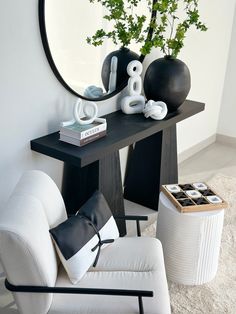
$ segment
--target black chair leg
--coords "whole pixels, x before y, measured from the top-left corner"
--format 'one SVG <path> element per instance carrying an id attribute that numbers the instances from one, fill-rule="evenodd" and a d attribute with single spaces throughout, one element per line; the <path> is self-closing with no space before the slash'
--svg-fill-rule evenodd
<path id="1" fill-rule="evenodd" d="M 141 296 L 138 296 L 139 308 L 139 312 L 140 314 L 144 314 L 144 312 L 142 298 Z"/>

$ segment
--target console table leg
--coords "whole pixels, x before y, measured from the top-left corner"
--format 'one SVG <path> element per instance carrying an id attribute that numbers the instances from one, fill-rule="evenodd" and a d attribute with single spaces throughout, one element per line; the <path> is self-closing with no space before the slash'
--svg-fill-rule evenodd
<path id="1" fill-rule="evenodd" d="M 116 152 L 108 155 L 99 161 L 99 190 L 103 193 L 114 215 L 119 216 L 125 216 L 124 206 L 123 191 L 121 175 L 119 151 Z M 121 220 L 116 220 L 120 233 L 120 235 L 123 236 L 126 234 L 126 226 L 125 221 Z"/>
<path id="2" fill-rule="evenodd" d="M 92 195 L 97 190 L 101 191 L 105 197 L 110 207 L 113 214 L 119 216 L 124 216 L 124 205 L 122 184 L 121 177 L 119 153 L 118 151 L 108 155 L 102 159 L 82 168 L 66 163 L 64 163 L 64 167 L 62 187 L 62 194 L 68 215 L 73 215 Z M 126 228 L 125 221 L 117 220 L 117 224 L 122 237 L 126 234 Z"/>
<path id="3" fill-rule="evenodd" d="M 99 178 L 98 174 L 99 170 L 99 162 L 95 162 L 89 165 L 82 168 L 73 165 L 68 163 L 64 163 L 63 177 L 62 182 L 62 195 L 65 203 L 66 209 L 68 215 L 72 215 L 76 213 L 79 208 L 90 198 L 96 189 L 98 189 Z"/>
<path id="4" fill-rule="evenodd" d="M 160 183 L 161 185 L 166 184 L 178 183 L 178 167 L 177 146 L 176 125 L 173 126 L 162 131 L 162 155 L 161 159 L 160 178 Z"/>
<path id="5" fill-rule="evenodd" d="M 176 131 L 176 125 L 174 125 L 136 143 L 134 148 L 130 153 L 126 175 L 124 193 L 124 198 L 147 207 L 158 210 L 160 185 L 165 184 L 178 182 L 177 152 Z"/>

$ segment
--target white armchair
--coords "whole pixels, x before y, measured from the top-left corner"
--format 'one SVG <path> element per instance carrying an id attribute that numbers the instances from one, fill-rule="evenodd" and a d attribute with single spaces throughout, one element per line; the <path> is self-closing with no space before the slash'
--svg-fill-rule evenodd
<path id="1" fill-rule="evenodd" d="M 170 314 L 170 304 L 161 243 L 157 239 L 147 238 L 131 238 L 125 237 L 117 239 L 113 244 L 102 250 L 97 266 L 90 269 L 78 284 L 74 285 L 69 281 L 68 277 L 58 259 L 48 230 L 64 221 L 67 217 L 62 197 L 55 183 L 45 173 L 38 171 L 29 171 L 24 174 L 17 185 L 5 208 L 0 212 L 0 259 L 7 277 L 6 286 L 9 290 L 13 291 L 13 295 L 20 313 L 25 314 L 93 314 L 97 313 L 106 314 L 133 314 L 137 313 Z"/>

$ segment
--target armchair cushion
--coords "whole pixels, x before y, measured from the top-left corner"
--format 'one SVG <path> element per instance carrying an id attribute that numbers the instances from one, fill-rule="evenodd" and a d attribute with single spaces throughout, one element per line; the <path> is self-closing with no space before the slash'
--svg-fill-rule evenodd
<path id="1" fill-rule="evenodd" d="M 56 227 L 50 230 L 50 232 L 55 242 L 57 251 L 63 265 L 72 283 L 75 284 L 81 279 L 92 264 L 96 266 L 100 252 L 99 250 L 119 237 L 118 229 L 109 207 L 103 195 L 97 191 L 80 209 L 75 216 L 73 216 Z"/>
<path id="2" fill-rule="evenodd" d="M 148 238 L 130 238 L 124 237 L 116 240 L 113 245 L 101 251 L 101 255 L 96 268 L 90 268 L 76 286 L 71 284 L 63 268 L 59 268 L 58 278 L 55 286 L 62 287 L 101 288 L 143 290 L 150 290 L 154 292 L 154 298 L 143 298 L 144 312 L 147 314 L 170 314 L 170 304 L 161 244 L 159 240 Z M 115 296 L 89 295 L 66 295 L 54 294 L 52 304 L 48 314 L 95 314 L 122 314 L 135 314 L 139 313 L 137 297 Z"/>

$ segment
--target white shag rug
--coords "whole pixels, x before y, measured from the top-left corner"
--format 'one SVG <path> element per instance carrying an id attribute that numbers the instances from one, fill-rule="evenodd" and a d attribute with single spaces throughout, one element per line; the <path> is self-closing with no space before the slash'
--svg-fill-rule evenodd
<path id="1" fill-rule="evenodd" d="M 228 177 L 219 174 L 208 181 L 209 185 L 225 199 L 229 203 L 229 208 L 225 210 L 224 226 L 223 230 L 221 247 L 218 271 L 216 277 L 210 282 L 206 284 L 197 286 L 185 286 L 169 282 L 169 289 L 171 302 L 172 314 L 198 314 L 202 313 L 207 314 L 221 314 L 225 313 L 236 314 L 236 178 Z M 142 235 L 155 237 L 156 231 L 156 223 L 153 223 L 142 232 Z"/>

